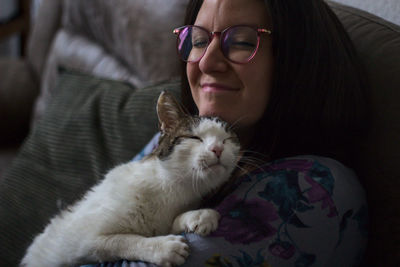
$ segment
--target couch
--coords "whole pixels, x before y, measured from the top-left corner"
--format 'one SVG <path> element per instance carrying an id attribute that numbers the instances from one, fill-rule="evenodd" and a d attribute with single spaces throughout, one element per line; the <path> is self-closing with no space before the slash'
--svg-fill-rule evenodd
<path id="1" fill-rule="evenodd" d="M 186 0 L 139 0 L 135 1 L 117 0 L 76 1 L 70 0 L 42 0 L 37 17 L 30 34 L 26 58 L 20 60 L 0 59 L 0 199 L 0 214 L 3 228 L 0 232 L 0 262 L 11 266 L 16 264 L 24 251 L 30 236 L 39 231 L 53 213 L 74 201 L 108 169 L 114 165 L 130 159 L 151 137 L 157 129 L 153 106 L 154 100 L 159 90 L 167 88 L 178 94 L 180 82 L 173 78 L 180 76 L 179 63 L 175 54 L 175 40 L 171 30 L 182 24 Z M 372 115 L 371 127 L 355 156 L 353 166 L 365 187 L 370 207 L 370 239 L 364 264 L 372 266 L 397 266 L 400 262 L 400 181 L 400 89 L 400 27 L 363 11 L 329 1 L 330 5 L 343 23 L 366 66 L 371 88 L 370 92 Z M 43 174 L 54 174 L 54 180 L 39 180 Z M 140 133 L 130 134 L 137 128 L 141 129 Z M 82 178 L 78 181 L 73 178 L 78 176 Z M 31 162 L 36 160 L 37 166 Z"/>

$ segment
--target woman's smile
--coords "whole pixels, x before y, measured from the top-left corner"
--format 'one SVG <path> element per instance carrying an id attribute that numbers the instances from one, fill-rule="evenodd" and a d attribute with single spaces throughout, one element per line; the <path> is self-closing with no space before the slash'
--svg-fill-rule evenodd
<path id="1" fill-rule="evenodd" d="M 220 83 L 203 83 L 199 86 L 201 86 L 203 92 L 213 92 L 217 93 L 220 92 L 239 91 L 240 89 L 236 87 L 234 87 Z"/>

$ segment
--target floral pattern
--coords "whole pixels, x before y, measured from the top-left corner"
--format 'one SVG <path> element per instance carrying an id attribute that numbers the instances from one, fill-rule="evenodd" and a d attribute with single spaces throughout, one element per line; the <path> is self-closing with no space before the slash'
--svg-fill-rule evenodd
<path id="1" fill-rule="evenodd" d="M 266 238 L 273 236 L 277 230 L 270 223 L 271 221 L 275 221 L 279 218 L 273 204 L 255 198 L 247 200 L 248 199 L 240 199 L 234 195 L 230 195 L 215 209 L 220 213 L 221 217 L 218 229 L 210 235 L 216 237 L 221 236 L 231 243 L 236 244 L 236 243 L 247 244 L 260 241 Z"/>
<path id="2" fill-rule="evenodd" d="M 309 228 L 297 215 L 315 209 L 312 204 L 321 202 L 321 209 L 329 209 L 327 217 L 332 218 L 339 215 L 332 199 L 334 181 L 329 170 L 317 162 L 304 159 L 294 159 L 290 161 L 281 160 L 265 166 L 253 173 L 248 175 L 251 179 L 245 179 L 250 185 L 242 198 L 232 194 L 215 208 L 221 213 L 220 226 L 211 236 L 220 236 L 233 244 L 239 243 L 246 244 L 274 237 L 274 241 L 268 248 L 270 254 L 285 260 L 291 259 L 297 252 L 296 266 L 311 266 L 315 261 L 315 255 L 303 252 L 287 229 L 289 225 L 299 228 Z M 310 187 L 301 188 L 299 180 L 305 180 Z M 270 223 L 279 219 L 280 223 L 277 229 Z M 248 198 L 255 195 L 259 198 Z"/>
<path id="3" fill-rule="evenodd" d="M 234 261 L 237 265 L 235 266 L 246 267 L 272 267 L 264 258 L 259 251 L 254 259 L 248 254 L 244 251 L 240 251 L 241 255 L 237 256 L 233 256 Z M 222 256 L 219 254 L 215 254 L 209 259 L 205 262 L 205 266 L 208 267 L 233 267 L 234 263 L 227 258 Z"/>
<path id="4" fill-rule="evenodd" d="M 271 253 L 271 254 L 284 259 L 289 259 L 293 256 L 295 252 L 295 248 L 291 243 L 283 241 L 275 241 L 274 243 L 269 246 L 269 250 Z"/>

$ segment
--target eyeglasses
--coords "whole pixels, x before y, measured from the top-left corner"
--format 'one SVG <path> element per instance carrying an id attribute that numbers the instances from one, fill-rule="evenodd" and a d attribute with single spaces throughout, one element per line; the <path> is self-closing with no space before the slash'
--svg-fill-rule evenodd
<path id="1" fill-rule="evenodd" d="M 242 64 L 248 63 L 256 54 L 260 43 L 260 35 L 266 33 L 271 34 L 270 30 L 243 25 L 232 26 L 227 28 L 221 32 L 210 32 L 200 26 L 188 25 L 174 29 L 173 33 L 177 35 L 177 50 L 181 59 L 186 62 L 197 62 L 201 60 L 213 38 L 216 35 L 220 36 L 220 47 L 224 56 L 230 61 L 235 63 Z"/>

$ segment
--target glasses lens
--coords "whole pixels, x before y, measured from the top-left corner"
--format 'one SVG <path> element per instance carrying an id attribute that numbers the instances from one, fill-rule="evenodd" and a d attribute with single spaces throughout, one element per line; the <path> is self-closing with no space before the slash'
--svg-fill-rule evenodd
<path id="1" fill-rule="evenodd" d="M 180 30 L 178 38 L 178 50 L 179 54 L 184 61 L 191 62 L 195 62 L 199 60 L 203 55 L 209 43 L 209 37 L 207 32 L 201 28 L 194 26 L 188 26 Z"/>
<path id="2" fill-rule="evenodd" d="M 245 63 L 249 61 L 253 57 L 257 50 L 258 46 L 258 36 L 257 31 L 253 28 L 245 26 L 237 26 L 228 29 L 222 37 L 222 50 L 225 56 L 232 61 L 240 63 Z"/>

